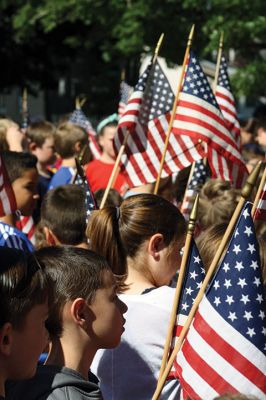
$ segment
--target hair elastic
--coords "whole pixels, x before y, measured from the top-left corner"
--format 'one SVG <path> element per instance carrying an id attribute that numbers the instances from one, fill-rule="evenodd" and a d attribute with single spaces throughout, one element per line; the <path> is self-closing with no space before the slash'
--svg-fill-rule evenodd
<path id="1" fill-rule="evenodd" d="M 104 119 L 98 124 L 97 129 L 97 133 L 98 133 L 108 124 L 114 122 L 118 122 L 118 114 L 116 113 L 114 113 L 110 115 Z"/>

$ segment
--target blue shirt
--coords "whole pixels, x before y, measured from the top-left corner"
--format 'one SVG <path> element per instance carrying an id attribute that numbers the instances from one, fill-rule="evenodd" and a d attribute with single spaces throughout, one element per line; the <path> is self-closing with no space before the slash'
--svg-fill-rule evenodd
<path id="1" fill-rule="evenodd" d="M 74 168 L 70 167 L 60 167 L 58 171 L 55 173 L 50 182 L 48 190 L 52 189 L 59 186 L 67 184 L 70 184 L 75 173 L 75 172 Z"/>
<path id="2" fill-rule="evenodd" d="M 0 247 L 6 247 L 13 248 L 21 250 L 25 252 L 31 253 L 35 250 L 32 244 L 24 233 L 18 229 L 10 225 L 0 221 Z"/>

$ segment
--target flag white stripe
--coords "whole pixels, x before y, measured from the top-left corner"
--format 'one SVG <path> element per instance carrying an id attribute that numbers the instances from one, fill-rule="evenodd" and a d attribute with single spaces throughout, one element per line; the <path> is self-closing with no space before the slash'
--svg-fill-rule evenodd
<path id="1" fill-rule="evenodd" d="M 177 357 L 178 363 L 181 367 L 183 369 L 182 374 L 183 379 L 187 382 L 189 382 L 193 389 L 201 399 L 207 400 L 211 400 L 215 398 L 215 397 L 220 394 L 218 393 L 203 379 L 201 377 L 191 366 L 187 361 L 182 351 L 180 351 Z"/>
<path id="2" fill-rule="evenodd" d="M 194 326 L 191 326 L 187 339 L 191 346 L 198 355 L 214 370 L 227 382 L 236 389 L 240 393 L 252 394 L 258 396 L 262 396 L 263 392 L 255 385 L 227 361 L 206 342 L 195 329 Z M 248 393 L 246 392 L 248 387 Z"/>
<path id="3" fill-rule="evenodd" d="M 254 345 L 248 340 L 239 332 L 234 329 L 230 324 L 226 322 L 212 306 L 205 296 L 204 297 L 199 306 L 199 311 L 202 316 L 208 323 L 215 332 L 219 325 L 219 334 L 223 340 L 227 342 L 246 358 L 250 360 L 250 355 L 253 353 L 252 362 L 261 372 L 266 374 L 266 370 L 265 357 L 263 353 Z"/>

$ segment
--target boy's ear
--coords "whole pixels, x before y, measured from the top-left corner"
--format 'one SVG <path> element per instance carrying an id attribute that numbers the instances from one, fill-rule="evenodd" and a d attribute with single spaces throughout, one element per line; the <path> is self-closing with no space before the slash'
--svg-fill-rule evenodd
<path id="1" fill-rule="evenodd" d="M 29 142 L 28 145 L 30 153 L 31 152 L 35 151 L 38 146 L 37 145 L 35 142 Z"/>
<path id="2" fill-rule="evenodd" d="M 157 261 L 159 260 L 160 256 L 160 251 L 165 247 L 163 235 L 159 233 L 157 233 L 150 237 L 148 244 L 148 253 Z"/>
<path id="3" fill-rule="evenodd" d="M 82 148 L 81 143 L 80 141 L 76 142 L 74 145 L 74 149 L 75 153 L 79 153 L 80 152 Z"/>
<path id="4" fill-rule="evenodd" d="M 80 326 L 85 329 L 87 328 L 88 320 L 90 313 L 90 309 L 85 299 L 81 298 L 76 298 L 73 302 L 71 306 L 71 313 L 72 317 L 76 324 Z"/>
<path id="5" fill-rule="evenodd" d="M 10 322 L 7 323 L 6 322 L 0 330 L 0 353 L 5 356 L 9 356 L 11 353 L 12 345 L 13 341 L 13 337 L 12 332 L 13 334 L 13 328 Z"/>
<path id="6" fill-rule="evenodd" d="M 45 239 L 48 244 L 52 246 L 60 244 L 60 242 L 54 234 L 48 227 L 44 227 L 43 230 L 44 228 Z"/>

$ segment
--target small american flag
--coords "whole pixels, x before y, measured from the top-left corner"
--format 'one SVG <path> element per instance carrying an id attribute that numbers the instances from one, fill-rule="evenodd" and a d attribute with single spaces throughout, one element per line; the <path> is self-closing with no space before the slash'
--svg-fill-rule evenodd
<path id="1" fill-rule="evenodd" d="M 212 171 L 213 178 L 220 178 L 224 180 L 229 180 L 237 187 L 241 187 L 243 182 L 247 175 L 247 171 L 238 147 L 232 134 L 228 131 L 226 123 L 206 77 L 200 65 L 192 51 L 189 56 L 187 68 L 180 96 L 173 126 L 173 132 L 177 135 L 185 134 L 194 139 L 200 139 L 207 143 L 208 162 Z"/>
<path id="2" fill-rule="evenodd" d="M 207 177 L 208 179 L 207 169 L 204 163 L 203 159 L 196 161 L 192 166 L 193 170 L 191 178 L 184 196 L 184 199 L 181 207 L 181 211 L 184 216 L 186 220 L 188 220 L 196 195 L 200 190 L 202 186 L 206 181 Z"/>
<path id="3" fill-rule="evenodd" d="M 119 122 L 118 131 L 114 141 L 114 145 L 117 152 L 118 152 L 122 144 L 127 131 L 130 132 L 125 151 L 121 159 L 121 170 L 126 176 L 131 186 L 138 186 L 147 183 L 154 182 L 157 178 L 160 167 L 160 164 L 174 100 L 174 96 L 169 83 L 157 60 L 154 64 L 150 64 L 140 78 L 128 103 L 125 111 Z M 204 152 L 197 139 L 193 139 L 187 136 L 183 135 L 176 137 L 171 134 L 162 172 L 162 178 L 180 170 L 204 156 Z"/>
<path id="4" fill-rule="evenodd" d="M 89 144 L 92 154 L 95 159 L 99 159 L 101 154 L 101 151 L 99 145 L 97 141 L 97 135 L 90 122 L 84 113 L 80 108 L 78 108 L 73 111 L 68 121 L 72 123 L 82 127 L 84 129 L 85 129 L 88 134 L 89 138 L 90 139 Z"/>
<path id="5" fill-rule="evenodd" d="M 265 314 L 266 306 L 264 297 L 258 244 L 256 239 L 254 226 L 251 216 L 251 206 L 248 202 L 243 208 L 226 253 L 207 291 L 200 304 L 186 338 L 177 356 L 176 370 L 182 386 L 191 398 L 208 400 L 225 393 L 240 393 L 254 396 L 259 399 L 265 399 L 266 391 L 265 379 L 266 369 L 266 321 Z"/>
<path id="6" fill-rule="evenodd" d="M 0 156 L 0 216 L 10 215 L 14 213 L 15 212 L 17 207 L 16 205 L 16 201 L 12 186 L 8 177 L 5 166 L 3 160 L 1 153 Z"/>
<path id="7" fill-rule="evenodd" d="M 18 227 L 22 232 L 26 234 L 26 235 L 33 245 L 37 244 L 36 243 L 35 232 L 35 226 L 34 221 L 32 216 L 23 216 L 21 215 L 18 223 Z"/>
<path id="8" fill-rule="evenodd" d="M 189 313 L 200 288 L 205 277 L 205 272 L 199 252 L 194 239 L 192 239 L 191 247 L 186 270 L 182 287 L 179 304 L 177 312 L 177 323 L 174 329 L 172 345 L 172 348 L 174 348 L 176 338 L 178 338 L 183 327 L 187 319 Z M 176 362 L 175 360 L 173 366 L 169 374 L 169 378 L 177 377 L 175 369 Z"/>
<path id="9" fill-rule="evenodd" d="M 264 186 L 260 195 L 259 201 L 254 214 L 254 220 L 261 220 L 266 221 L 266 182 L 265 180 Z"/>
<path id="10" fill-rule="evenodd" d="M 221 110 L 225 120 L 227 124 L 228 129 L 231 133 L 237 143 L 239 150 L 241 146 L 240 125 L 237 116 L 235 101 L 233 96 L 228 73 L 228 69 L 226 59 L 222 54 L 217 86 L 215 94 L 218 104 Z"/>
<path id="11" fill-rule="evenodd" d="M 133 91 L 133 88 L 124 81 L 121 81 L 120 88 L 120 99 L 118 108 L 118 112 L 119 118 L 121 118 L 125 111 L 126 106 L 129 99 Z"/>
<path id="12" fill-rule="evenodd" d="M 97 206 L 93 193 L 90 188 L 86 175 L 85 175 L 82 167 L 76 159 L 77 174 L 76 175 L 74 182 L 76 184 L 83 188 L 85 191 L 85 196 L 86 216 L 87 214 L 86 222 L 88 222 L 88 220 L 93 210 L 97 209 Z"/>

